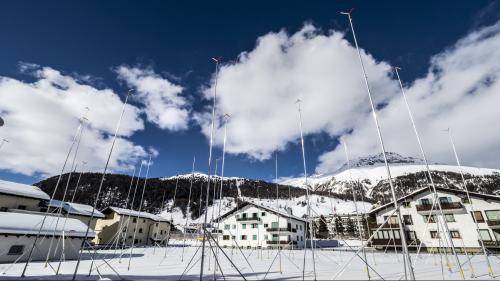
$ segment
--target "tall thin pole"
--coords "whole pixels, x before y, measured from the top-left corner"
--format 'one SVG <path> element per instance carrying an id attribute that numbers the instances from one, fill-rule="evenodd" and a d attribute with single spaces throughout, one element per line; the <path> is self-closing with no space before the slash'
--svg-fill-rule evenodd
<path id="1" fill-rule="evenodd" d="M 153 254 L 155 254 L 156 247 L 158 243 L 157 244 L 156 240 L 158 236 L 159 229 L 161 225 L 161 221 L 159 219 L 158 223 L 154 237 L 155 241 L 154 243 Z M 161 213 L 163 212 L 165 204 L 165 190 L 164 190 L 162 198 L 162 202 L 160 212 Z M 160 243 L 163 242 L 163 239 L 160 239 Z"/>
<path id="2" fill-rule="evenodd" d="M 422 158 L 423 158 L 426 169 L 434 195 L 434 199 L 437 204 L 443 223 L 445 232 L 449 240 L 452 251 L 456 260 L 457 265 L 459 268 L 462 279 L 464 279 L 464 275 L 462 267 L 460 261 L 456 252 L 455 247 L 451 233 L 449 229 L 448 224 L 444 215 L 439 198 L 433 178 L 423 146 L 421 140 L 413 115 L 412 111 L 409 105 L 403 85 L 399 75 L 400 67 L 395 67 L 394 70 L 398 79 L 399 84 L 403 98 L 412 126 L 415 135 L 417 140 Z"/>
<path id="3" fill-rule="evenodd" d="M 453 139 L 451 131 L 451 129 L 447 129 L 450 142 L 455 158 L 461 177 L 463 185 L 463 187 L 466 192 L 468 200 L 470 203 L 472 213 L 475 214 L 474 205 L 469 192 L 463 172 L 463 171 Z M 494 272 L 491 265 L 484 243 L 483 239 L 480 233 L 478 223 L 474 216 L 473 218 L 475 225 L 476 229 L 484 256 L 485 257 L 488 268 L 489 275 L 492 279 L 494 276 Z"/>
<path id="4" fill-rule="evenodd" d="M 215 122 L 215 115 L 217 92 L 217 87 L 219 68 L 219 62 L 220 58 L 212 58 L 215 62 L 215 77 L 214 94 L 212 111 L 211 126 L 210 137 L 209 150 L 207 182 L 205 209 L 203 226 L 204 232 L 202 243 L 202 248 L 200 270 L 200 281 L 203 279 L 203 275 L 205 254 L 205 249 L 206 239 L 208 239 L 206 230 L 208 205 L 210 185 L 211 171 L 212 152 L 213 142 L 213 138 Z"/>
<path id="5" fill-rule="evenodd" d="M 309 189 L 307 173 L 307 170 L 305 154 L 305 149 L 303 133 L 302 117 L 301 106 L 302 101 L 299 99 L 295 102 L 298 104 L 299 124 L 301 143 L 303 163 L 304 173 L 304 186 L 306 190 L 307 211 L 307 215 L 309 223 L 310 237 L 310 243 L 313 262 L 313 275 L 315 281 L 316 279 L 316 272 L 314 244 L 313 222 L 311 216 Z M 304 244 L 304 249 L 303 272 L 303 281 L 305 278 L 305 268 L 307 248 Z"/>
<path id="6" fill-rule="evenodd" d="M 278 173 L 278 161 L 277 152 L 275 155 L 275 172 L 276 192 L 276 211 L 279 211 L 279 192 Z M 278 245 L 279 265 L 279 271 L 281 275 L 282 273 L 282 261 L 281 257 L 280 240 L 280 231 L 279 220 L 280 216 L 278 214 L 277 216 L 278 238 Z"/>
<path id="7" fill-rule="evenodd" d="M 343 144 L 343 145 L 349 171 L 349 176 L 350 178 L 353 196 L 353 200 L 355 208 L 357 225 L 360 241 L 363 241 L 362 231 L 361 229 L 361 225 L 357 203 L 357 198 L 354 182 L 352 177 L 352 173 L 350 163 L 350 159 L 346 141 L 344 139 Z M 368 261 L 365 248 L 363 246 L 363 253 L 364 261 L 366 268 L 366 274 L 369 281 L 371 279 L 370 274 L 369 268 Z"/>
<path id="8" fill-rule="evenodd" d="M 395 210 L 397 215 L 404 258 L 404 263 L 405 279 L 408 279 L 407 272 L 407 265 L 409 270 L 411 280 L 415 280 L 415 276 L 407 246 L 405 234 L 403 227 L 400 211 L 398 207 L 397 199 L 387 158 L 386 153 L 385 147 L 382 136 L 376 112 L 374 104 L 372 98 L 371 92 L 366 73 L 357 41 L 351 17 L 352 9 L 348 12 L 342 12 L 341 14 L 348 16 L 349 21 L 354 40 L 358 55 L 360 65 L 366 88 L 369 100 L 374 121 L 377 131 L 381 150 L 384 158 L 384 162 L 392 195 Z"/>
<path id="9" fill-rule="evenodd" d="M 173 211 L 175 207 L 176 197 L 179 179 L 179 175 L 177 173 L 176 183 L 174 191 L 173 201 L 172 206 L 170 209 L 170 228 L 168 232 L 168 235 L 167 240 L 165 245 L 164 258 L 166 257 L 167 251 L 168 246 L 171 234 L 171 229 L 174 224 L 175 226 L 173 219 Z"/>
<path id="10" fill-rule="evenodd" d="M 137 232 L 139 221 L 138 219 L 141 211 L 142 210 L 143 200 L 149 174 L 149 171 L 151 163 L 151 155 L 150 153 L 149 158 L 147 165 L 145 178 L 140 201 L 137 216 L 137 224 L 134 230 L 134 233 L 132 241 L 132 246 L 130 252 L 128 266 L 128 270 L 130 270 L 131 262 L 131 258 L 132 256 L 135 243 L 135 239 Z"/>
<path id="11" fill-rule="evenodd" d="M 90 225 L 94 216 L 94 215 L 105 178 L 110 160 L 116 141 L 118 132 L 120 128 L 121 124 L 128 100 L 128 99 L 132 92 L 133 91 L 129 90 L 126 96 L 125 101 L 122 108 L 121 114 L 118 121 L 109 153 L 107 159 L 103 172 L 98 190 L 95 198 L 94 203 L 93 209 L 89 220 L 84 238 L 82 241 L 81 248 L 83 248 L 86 242 L 90 229 Z M 73 275 L 72 280 L 76 280 L 77 272 L 80 264 L 83 251 L 80 251 L 75 269 Z"/>
<path id="12" fill-rule="evenodd" d="M 10 141 L 6 140 L 8 139 L 2 138 L 2 141 L 0 143 L 0 149 L 3 147 L 4 143 L 8 143 Z"/>
<path id="13" fill-rule="evenodd" d="M 214 178 L 213 199 L 211 217 L 211 223 L 213 223 L 214 218 L 215 206 L 215 202 L 217 186 L 217 178 L 218 166 L 218 162 L 220 159 L 221 158 L 216 158 L 215 161 L 215 169 Z M 211 258 L 213 253 L 214 255 L 214 251 L 210 251 L 208 257 L 209 255 L 208 264 L 208 270 L 210 270 L 211 264 Z M 214 273 L 216 269 L 216 266 L 214 266 Z M 208 212 L 208 208 L 207 207 L 206 212 Z"/>
<path id="14" fill-rule="evenodd" d="M 185 243 L 186 237 L 186 233 L 187 225 L 191 209 L 190 207 L 191 203 L 191 196 L 193 183 L 194 175 L 195 164 L 196 160 L 195 156 L 193 156 L 192 172 L 191 175 L 189 191 L 188 199 L 188 203 L 186 209 L 186 217 L 183 234 L 183 245 L 182 249 L 181 262 L 183 262 L 184 254 Z"/>
<path id="15" fill-rule="evenodd" d="M 54 199 L 55 195 L 57 191 L 63 175 L 66 166 L 71 153 L 75 144 L 76 143 L 79 132 L 83 126 L 82 124 L 82 120 L 80 118 L 79 124 L 74 135 L 73 139 L 67 154 L 63 165 L 59 176 L 53 191 L 50 199 Z M 25 277 L 26 272 L 30 262 L 31 261 L 34 249 L 39 238 L 41 233 L 41 231 L 44 225 L 50 208 L 47 208 L 39 228 L 37 234 L 31 247 L 30 250 L 29 254 L 22 272 L 21 277 Z"/>
<path id="16" fill-rule="evenodd" d="M 122 246 L 126 239 L 126 234 L 128 230 L 128 224 L 126 229 L 125 227 L 125 232 L 122 231 L 124 220 L 120 219 L 118 230 L 123 232 L 121 232 L 119 235 L 119 239 L 117 239 L 116 246 L 119 242 Z M 136 171 L 136 167 L 134 165 L 133 171 L 133 175 L 130 182 L 129 188 L 127 192 L 127 195 L 125 203 L 125 209 L 129 208 L 128 207 L 129 200 L 131 191 L 133 187 L 133 183 L 135 176 Z M 116 249 L 117 246 L 115 248 Z"/>

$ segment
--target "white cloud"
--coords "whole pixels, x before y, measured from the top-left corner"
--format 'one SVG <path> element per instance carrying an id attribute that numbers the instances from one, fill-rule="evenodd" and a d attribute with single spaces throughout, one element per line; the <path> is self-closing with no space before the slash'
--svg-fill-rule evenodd
<path id="1" fill-rule="evenodd" d="M 67 153 L 80 118 L 85 112 L 85 106 L 90 109 L 87 116 L 90 122 L 85 129 L 79 152 L 80 160 L 88 162 L 87 169 L 101 171 L 106 160 L 115 128 L 123 106 L 123 102 L 118 95 L 109 89 L 97 89 L 71 76 L 65 75 L 52 68 L 22 63 L 20 67 L 21 71 L 34 76 L 35 81 L 30 83 L 6 77 L 0 77 L 0 112 L 5 121 L 5 126 L 0 129 L 0 137 L 8 139 L 9 143 L 5 144 L 0 151 L 0 169 L 27 175 L 53 175 L 59 173 Z M 126 138 L 145 127 L 140 117 L 140 110 L 133 106 L 127 105 L 119 133 L 119 137 L 110 164 L 110 170 L 119 170 L 128 169 L 139 157 L 143 157 L 146 153 L 144 148 L 133 143 Z"/>
<path id="2" fill-rule="evenodd" d="M 138 100 L 145 105 L 144 110 L 149 121 L 156 124 L 160 129 L 167 129 L 175 131 L 187 129 L 189 120 L 189 108 L 186 100 L 181 94 L 184 88 L 175 84 L 157 74 L 152 69 L 143 69 L 136 67 L 130 67 L 123 65 L 116 69 L 119 79 L 125 81 L 128 86 L 136 88 Z"/>
<path id="3" fill-rule="evenodd" d="M 416 119 L 428 158 L 438 162 L 455 163 L 447 135 L 443 130 L 451 127 L 458 150 L 465 164 L 475 166 L 500 168 L 500 132 L 498 125 L 500 114 L 498 107 L 500 103 L 500 64 L 500 23 L 471 33 L 453 46 L 432 58 L 430 68 L 426 76 L 415 81 L 407 87 L 406 91 Z M 381 126 L 388 150 L 395 151 L 408 155 L 419 156 L 417 144 L 400 92 L 389 100 L 389 105 L 379 112 Z M 380 151 L 376 138 L 372 119 L 367 119 L 353 128 L 353 132 L 346 138 L 355 157 Z M 327 172 L 333 170 L 345 161 L 341 146 L 336 149 L 321 156 L 320 160 L 321 164 L 317 167 L 317 172 Z"/>
<path id="4" fill-rule="evenodd" d="M 344 34 L 339 32 L 324 34 L 311 25 L 306 25 L 297 33 L 289 35 L 283 31 L 276 33 L 270 33 L 259 38 L 256 47 L 251 51 L 240 54 L 236 62 L 225 64 L 220 68 L 217 109 L 219 119 L 225 113 L 230 113 L 232 117 L 228 129 L 227 152 L 237 154 L 241 153 L 260 160 L 268 158 L 276 149 L 284 150 L 289 142 L 296 141 L 299 135 L 297 106 L 295 102 L 298 98 L 302 99 L 304 134 L 312 134 L 326 132 L 331 135 L 337 135 L 354 126 L 368 113 L 368 106 L 355 50 L 344 38 Z M 380 93 L 375 100 L 382 102 L 398 89 L 389 76 L 390 68 L 388 64 L 374 60 L 370 55 L 363 53 L 368 73 L 373 79 L 373 89 Z M 200 124 L 205 135 L 209 133 L 209 114 L 201 113 L 195 115 L 195 120 Z M 210 88 L 205 91 L 206 97 L 211 97 L 214 89 Z M 219 135 L 218 143 L 222 142 Z"/>

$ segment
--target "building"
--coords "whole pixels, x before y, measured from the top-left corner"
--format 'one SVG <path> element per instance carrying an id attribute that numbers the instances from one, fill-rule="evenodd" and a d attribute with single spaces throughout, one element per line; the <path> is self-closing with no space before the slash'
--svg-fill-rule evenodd
<path id="1" fill-rule="evenodd" d="M 36 248 L 33 252 L 32 260 L 35 261 L 45 260 L 49 250 L 51 238 L 54 237 L 53 246 L 59 243 L 59 247 L 52 247 L 52 252 L 49 258 L 51 260 L 58 260 L 62 257 L 67 260 L 70 259 L 76 259 L 88 227 L 77 219 L 68 219 L 64 225 L 60 223 L 56 225 L 57 216 L 47 216 L 40 232 L 40 227 L 44 217 L 44 214 L 36 214 L 8 212 L 0 212 L 0 233 L 1 237 L 0 242 L 0 263 L 17 261 L 21 262 L 25 261 L 39 231 L 41 235 L 37 241 Z M 95 234 L 91 229 L 88 234 L 89 241 L 95 237 Z M 64 247 L 61 241 L 64 237 Z"/>
<path id="2" fill-rule="evenodd" d="M 127 245 L 131 245 L 134 238 L 134 233 L 136 229 L 134 245 L 146 245 L 165 244 L 169 234 L 171 225 L 169 221 L 159 216 L 145 212 L 141 212 L 115 207 L 108 207 L 102 211 L 104 218 L 98 219 L 96 225 L 96 239 L 93 241 L 97 244 L 106 244 L 123 243 Z"/>
<path id="3" fill-rule="evenodd" d="M 0 180 L 0 211 L 6 212 L 7 211 L 23 210 L 32 211 L 38 212 L 45 211 L 45 203 L 50 200 L 50 196 L 44 192 L 39 188 L 35 186 Z"/>
<path id="4" fill-rule="evenodd" d="M 481 237 L 486 247 L 491 250 L 500 250 L 500 197 L 470 192 L 471 203 L 468 199 L 465 191 L 445 188 L 436 188 L 443 212 L 444 218 L 447 222 L 455 247 L 459 251 L 480 251 L 480 245 L 479 238 L 473 218 L 477 220 Z M 410 249 L 415 249 L 422 241 L 422 250 L 434 251 L 439 247 L 450 245 L 447 233 L 443 231 L 443 218 L 436 209 L 436 205 L 433 209 L 434 195 L 428 188 L 422 188 L 398 200 L 398 204 L 402 205 L 400 209 L 404 226 L 404 232 Z M 372 241 L 372 245 L 377 248 L 394 247 L 401 247 L 398 221 L 395 213 L 376 235 Z M 376 223 L 371 225 L 371 234 L 381 225 L 394 209 L 392 202 L 371 210 L 370 214 Z M 472 203 L 475 210 L 472 214 Z"/>
<path id="5" fill-rule="evenodd" d="M 90 219 L 92 215 L 93 207 L 89 205 L 75 203 L 65 202 L 53 199 L 48 202 L 47 206 L 48 206 L 50 210 L 59 211 L 60 209 L 61 214 L 65 217 L 78 219 L 85 224 L 88 224 Z M 90 229 L 95 229 L 96 225 L 98 219 L 102 219 L 105 218 L 104 214 L 97 210 L 94 210 L 93 218 L 90 224 Z"/>
<path id="6" fill-rule="evenodd" d="M 359 234 L 358 223 L 362 233 L 363 238 L 367 238 L 367 234 L 369 233 L 367 221 L 367 214 L 360 213 L 359 215 L 354 214 L 341 214 L 327 215 L 323 216 L 325 220 L 328 230 L 329 238 L 343 237 L 350 238 L 359 238 Z M 315 220 L 317 226 L 319 225 L 320 217 L 316 217 Z"/>
<path id="7" fill-rule="evenodd" d="M 247 248 L 273 248 L 277 247 L 290 248 L 303 248 L 306 238 L 306 220 L 298 217 L 250 202 L 244 201 L 235 208 L 216 219 L 219 223 L 219 242 L 222 247 L 235 247 L 237 246 Z"/>

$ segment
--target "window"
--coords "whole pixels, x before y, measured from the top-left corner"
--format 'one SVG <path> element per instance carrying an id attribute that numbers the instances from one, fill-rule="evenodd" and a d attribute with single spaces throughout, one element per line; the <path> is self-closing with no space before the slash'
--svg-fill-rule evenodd
<path id="1" fill-rule="evenodd" d="M 266 212 L 262 212 L 261 215 L 262 217 L 266 216 Z"/>
<path id="2" fill-rule="evenodd" d="M 432 239 L 433 238 L 435 239 L 439 238 L 439 235 L 437 231 L 430 231 L 430 235 Z"/>
<path id="3" fill-rule="evenodd" d="M 302 230 L 302 225 L 300 225 L 300 230 Z"/>
<path id="4" fill-rule="evenodd" d="M 20 205 L 19 204 L 18 209 L 23 210 L 27 209 L 26 208 L 26 206 L 24 205 Z"/>
<path id="5" fill-rule="evenodd" d="M 147 220 L 143 219 L 143 223 L 147 222 L 145 221 Z"/>
<path id="6" fill-rule="evenodd" d="M 430 205 L 432 204 L 430 199 L 428 198 L 424 198 L 420 200 L 422 206 L 423 205 Z"/>
<path id="7" fill-rule="evenodd" d="M 251 226 L 251 228 L 255 228 L 253 229 L 258 228 L 258 224 L 257 223 L 253 223 Z"/>
<path id="8" fill-rule="evenodd" d="M 241 218 L 240 217 L 237 213 L 236 218 L 237 219 Z"/>
<path id="9" fill-rule="evenodd" d="M 122 231 L 122 232 L 126 232 L 127 230 L 127 228 L 125 226 Z"/>
<path id="10" fill-rule="evenodd" d="M 411 206 L 411 202 L 403 202 L 402 205 L 404 208 L 410 208 Z"/>
<path id="11" fill-rule="evenodd" d="M 20 255 L 22 254 L 24 249 L 24 245 L 15 245 L 11 246 L 8 252 L 8 255 Z"/>
<path id="12" fill-rule="evenodd" d="M 279 239 L 279 238 L 278 234 L 272 234 L 272 241 L 278 241 Z"/>
<path id="13" fill-rule="evenodd" d="M 135 218 L 133 218 L 133 223 L 136 223 L 137 221 L 137 219 Z"/>
<path id="14" fill-rule="evenodd" d="M 444 215 L 446 222 L 456 222 L 455 218 L 453 214 L 446 214 Z"/>
<path id="15" fill-rule="evenodd" d="M 258 213 L 252 213 L 252 217 L 254 217 L 254 218 L 258 216 Z"/>
<path id="16" fill-rule="evenodd" d="M 268 235 L 266 235 L 268 234 L 264 235 L 264 240 L 267 240 L 268 239 Z"/>
<path id="17" fill-rule="evenodd" d="M 230 225 L 226 224 L 225 223 L 224 228 L 225 230 L 229 230 L 230 229 Z"/>
<path id="18" fill-rule="evenodd" d="M 429 216 L 431 215 L 423 215 L 424 222 L 427 223 L 428 220 L 429 222 L 430 223 L 436 223 L 436 217 L 435 215 Z"/>
<path id="19" fill-rule="evenodd" d="M 500 210 L 487 210 L 489 211 L 485 211 L 486 216 L 489 221 L 500 221 Z"/>
<path id="20" fill-rule="evenodd" d="M 264 228 L 267 228 L 268 226 L 267 222 L 265 225 L 264 223 Z"/>
<path id="21" fill-rule="evenodd" d="M 257 240 L 257 235 L 253 235 L 252 238 L 253 240 Z"/>
<path id="22" fill-rule="evenodd" d="M 247 240 L 247 235 L 241 235 L 241 240 Z"/>
<path id="23" fill-rule="evenodd" d="M 406 235 L 408 240 L 412 241 L 416 240 L 416 235 L 415 231 L 406 231 Z"/>
<path id="24" fill-rule="evenodd" d="M 491 238 L 491 234 L 490 236 L 489 230 L 485 229 L 480 229 L 479 232 L 482 240 L 485 241 L 490 241 L 492 240 Z"/>
<path id="25" fill-rule="evenodd" d="M 247 218 L 247 214 L 246 213 L 242 213 L 242 218 Z"/>
<path id="26" fill-rule="evenodd" d="M 471 214 L 474 220 L 478 223 L 484 223 L 484 218 L 481 211 L 473 211 L 475 212 L 471 212 Z"/>
<path id="27" fill-rule="evenodd" d="M 462 198 L 461 197 L 461 202 L 464 204 L 470 204 L 470 202 L 468 198 L 466 197 Z"/>
<path id="28" fill-rule="evenodd" d="M 236 229 L 236 225 L 234 223 L 232 226 L 232 229 Z"/>
<path id="29" fill-rule="evenodd" d="M 279 226 L 278 222 L 272 222 L 272 228 L 278 228 Z"/>
<path id="30" fill-rule="evenodd" d="M 405 225 L 413 225 L 411 215 L 403 215 L 403 221 Z"/>
<path id="31" fill-rule="evenodd" d="M 228 235 L 223 235 L 223 240 L 229 240 L 230 236 Z"/>
<path id="32" fill-rule="evenodd" d="M 449 197 L 439 197 L 439 200 L 441 204 L 448 204 L 452 202 L 451 198 Z"/>
<path id="33" fill-rule="evenodd" d="M 236 236 L 232 235 L 234 236 L 231 236 L 231 239 L 234 240 L 236 239 Z"/>
<path id="34" fill-rule="evenodd" d="M 242 224 L 242 229 L 246 229 L 246 224 Z"/>
<path id="35" fill-rule="evenodd" d="M 454 230 L 450 230 L 450 234 L 452 238 L 461 238 L 459 231 Z"/>
<path id="36" fill-rule="evenodd" d="M 141 228 L 140 227 L 138 231 L 140 232 L 138 233 L 143 233 L 143 229 Z"/>
<path id="37" fill-rule="evenodd" d="M 393 215 L 395 216 L 391 216 L 391 217 L 388 221 L 389 224 L 398 224 L 397 216 Z M 384 216 L 384 220 L 387 220 L 388 216 Z"/>

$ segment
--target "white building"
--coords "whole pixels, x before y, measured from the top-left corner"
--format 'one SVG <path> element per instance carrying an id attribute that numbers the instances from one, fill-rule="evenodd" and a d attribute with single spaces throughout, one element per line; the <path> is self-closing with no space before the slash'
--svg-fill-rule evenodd
<path id="1" fill-rule="evenodd" d="M 28 213 L 0 212 L 0 263 L 7 262 L 13 262 L 17 260 L 21 262 L 26 260 L 36 237 L 40 230 L 44 215 L 40 214 Z M 53 236 L 54 237 L 50 260 L 58 260 L 64 254 L 64 259 L 73 259 L 77 258 L 84 237 L 88 226 L 76 219 L 68 219 L 65 224 L 61 223 L 56 226 L 57 216 L 53 216 L 47 215 L 44 223 L 32 257 L 33 261 L 45 260 L 49 251 L 50 243 Z M 91 229 L 88 234 L 88 241 L 94 238 L 95 234 Z M 59 247 L 55 247 L 58 243 Z"/>
<path id="2" fill-rule="evenodd" d="M 235 247 L 237 246 L 245 248 L 272 248 L 276 247 L 291 248 L 303 248 L 306 238 L 306 220 L 295 216 L 253 203 L 244 201 L 238 204 L 237 207 L 216 219 L 219 223 L 219 242 L 222 247 Z"/>
<path id="3" fill-rule="evenodd" d="M 473 218 L 477 220 L 481 237 L 486 247 L 492 250 L 500 250 L 500 197 L 470 192 L 471 202 L 467 199 L 466 191 L 443 188 L 437 188 L 438 195 L 445 219 L 449 228 L 455 248 L 459 251 L 476 251 L 480 250 L 479 238 Z M 443 220 L 435 206 L 431 214 L 434 198 L 434 194 L 430 192 L 429 188 L 422 188 L 398 200 L 404 225 L 405 234 L 410 248 L 416 248 L 422 241 L 422 248 L 433 252 L 439 247 L 450 245 L 447 233 L 444 231 Z M 395 213 L 373 239 L 372 246 L 384 249 L 387 245 L 400 247 L 401 243 L 397 218 Z M 392 202 L 372 210 L 370 214 L 376 219 L 376 224 L 370 225 L 372 234 L 385 220 L 394 209 Z M 472 213 L 472 204 L 476 213 Z"/>
<path id="4" fill-rule="evenodd" d="M 64 202 L 57 200 L 52 199 L 48 202 L 48 206 L 51 211 L 59 211 L 64 217 L 73 218 L 77 219 L 86 224 L 88 224 L 91 217 L 93 218 L 90 224 L 91 229 L 95 229 L 97 220 L 100 219 L 105 218 L 104 214 L 90 206 L 90 205 L 74 203 L 70 202 Z"/>
<path id="5" fill-rule="evenodd" d="M 50 196 L 44 192 L 39 188 L 35 186 L 17 183 L 8 181 L 0 180 L 0 211 L 7 211 L 24 210 L 40 212 L 45 210 L 45 203 L 50 200 Z"/>

